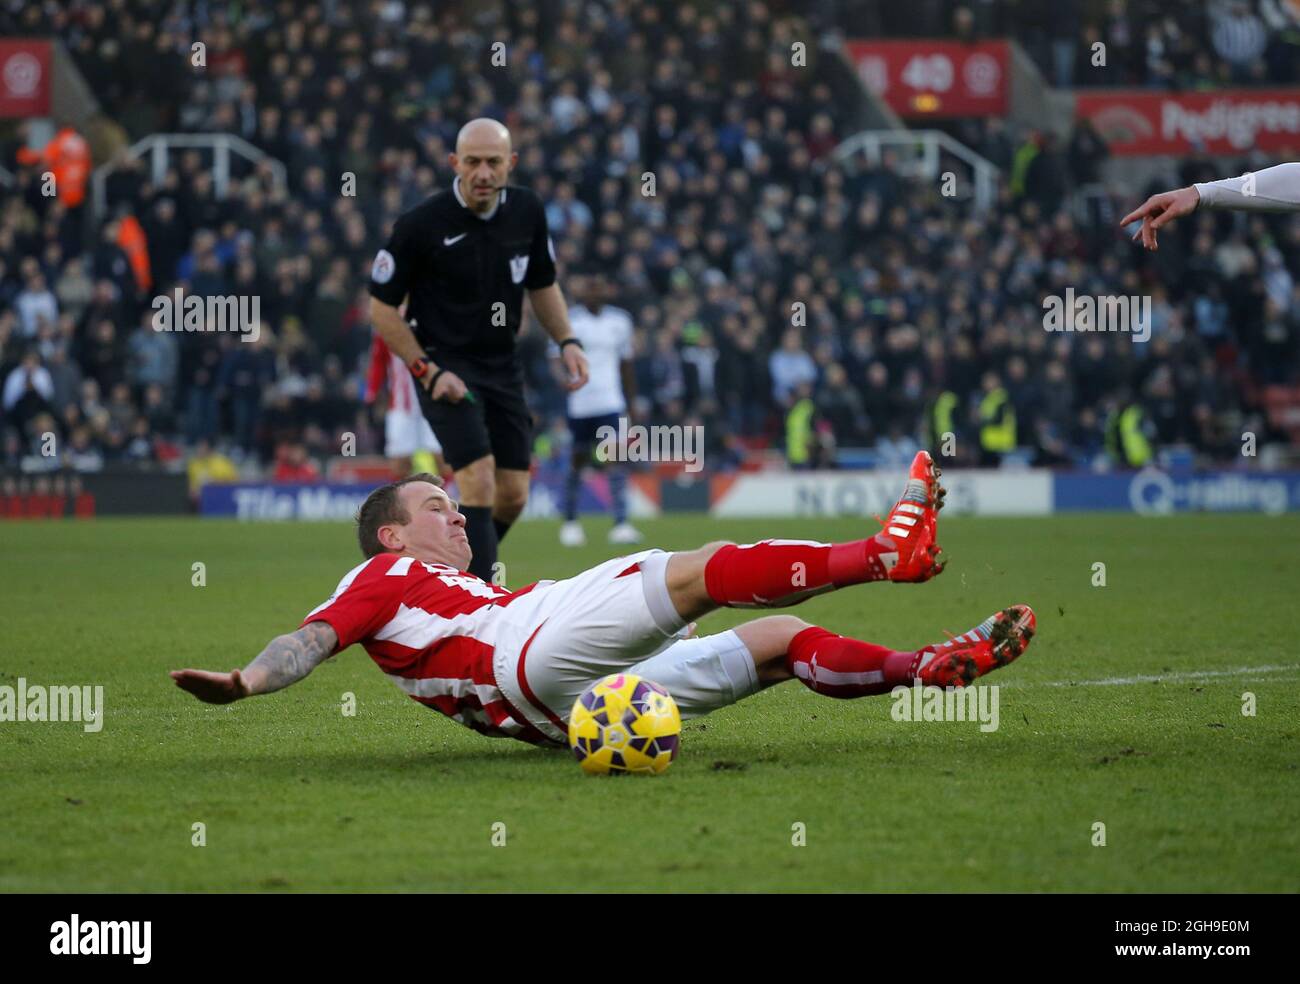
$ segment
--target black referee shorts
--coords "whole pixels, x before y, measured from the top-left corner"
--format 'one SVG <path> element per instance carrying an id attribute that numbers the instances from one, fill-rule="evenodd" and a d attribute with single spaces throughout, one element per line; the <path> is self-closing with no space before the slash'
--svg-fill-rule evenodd
<path id="1" fill-rule="evenodd" d="M 445 367 L 463 380 L 471 396 L 455 403 L 444 400 L 432 401 L 425 387 L 416 379 L 416 388 L 422 411 L 443 449 L 444 459 L 453 470 L 459 470 L 490 454 L 494 456 L 496 467 L 517 470 L 530 469 L 533 420 L 524 397 L 522 372 L 516 370 L 481 374 L 466 366 L 448 365 L 438 360 L 439 368 Z"/>

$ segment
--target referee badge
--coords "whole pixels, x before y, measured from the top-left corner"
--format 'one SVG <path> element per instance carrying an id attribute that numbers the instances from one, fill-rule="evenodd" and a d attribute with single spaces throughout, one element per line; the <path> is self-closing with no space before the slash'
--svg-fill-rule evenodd
<path id="1" fill-rule="evenodd" d="M 510 260 L 510 268 L 513 283 L 520 284 L 524 279 L 529 263 L 529 255 L 514 256 Z"/>
<path id="2" fill-rule="evenodd" d="M 387 284 L 392 278 L 395 271 L 395 259 L 386 249 L 381 249 L 376 255 L 372 265 L 371 277 L 373 281 L 379 284 Z"/>

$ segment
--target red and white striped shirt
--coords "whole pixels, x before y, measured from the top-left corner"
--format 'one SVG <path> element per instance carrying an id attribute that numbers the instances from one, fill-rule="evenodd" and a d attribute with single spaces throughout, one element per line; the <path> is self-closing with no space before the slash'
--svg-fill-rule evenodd
<path id="1" fill-rule="evenodd" d="M 487 736 L 516 738 L 537 744 L 552 744 L 554 740 L 541 733 L 505 698 L 497 682 L 493 661 L 499 647 L 517 657 L 535 621 L 535 603 L 545 592 L 529 597 L 538 583 L 512 592 L 448 565 L 421 562 L 409 557 L 383 553 L 357 566 L 342 579 L 331 598 L 308 614 L 302 625 L 321 620 L 331 625 L 338 637 L 337 653 L 359 641 L 384 674 L 413 699 Z"/>
<path id="2" fill-rule="evenodd" d="M 418 410 L 414 378 L 404 361 L 391 351 L 377 332 L 372 337 L 369 367 L 366 383 L 365 402 L 370 403 L 375 400 L 381 387 L 387 384 L 388 396 L 388 411 L 408 413 Z"/>

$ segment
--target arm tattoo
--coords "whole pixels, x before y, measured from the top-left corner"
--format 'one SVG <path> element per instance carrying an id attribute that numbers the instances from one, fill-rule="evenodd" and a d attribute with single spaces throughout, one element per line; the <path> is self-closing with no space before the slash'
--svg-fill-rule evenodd
<path id="1" fill-rule="evenodd" d="M 293 633 L 280 636 L 271 641 L 263 651 L 245 670 L 246 674 L 256 668 L 261 671 L 264 680 L 254 688 L 256 693 L 267 693 L 281 689 L 304 678 L 320 663 L 331 656 L 337 643 L 337 634 L 326 622 L 318 621 L 310 623 Z"/>

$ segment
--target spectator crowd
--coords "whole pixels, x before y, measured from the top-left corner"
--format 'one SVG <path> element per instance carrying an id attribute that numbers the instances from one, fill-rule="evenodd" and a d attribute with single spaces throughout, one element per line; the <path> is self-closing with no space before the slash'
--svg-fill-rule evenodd
<path id="1" fill-rule="evenodd" d="M 379 451 L 383 427 L 360 395 L 369 343 L 366 287 L 371 259 L 397 215 L 450 182 L 446 159 L 463 120 L 490 115 L 510 125 L 520 160 L 514 178 L 542 196 L 561 268 L 605 276 L 636 321 L 636 418 L 650 423 L 705 423 L 714 467 L 766 447 L 784 448 L 793 464 L 832 464 L 852 447 L 889 462 L 951 430 L 976 462 L 994 394 L 1014 446 L 1039 464 L 1090 466 L 1106 455 L 1108 419 L 1138 405 L 1155 445 L 1185 444 L 1205 461 L 1237 456 L 1243 427 L 1261 429 L 1260 387 L 1298 382 L 1300 220 L 1199 214 L 1165 234 L 1159 254 L 1143 254 L 1122 232 L 1073 207 L 1072 189 L 1095 181 L 1105 144 L 1085 129 L 1064 145 L 990 121 L 979 130 L 979 148 L 1005 167 L 997 204 L 983 214 L 906 175 L 888 155 L 878 167 L 837 160 L 831 151 L 854 130 L 854 104 L 828 46 L 842 33 L 1018 34 L 1058 83 L 1088 85 L 1076 65 L 1093 32 L 1118 48 L 1134 85 L 1191 86 L 1296 81 L 1294 6 L 1283 2 L 1183 4 L 1124 2 L 709 3 L 615 1 L 457 4 L 251 0 L 235 5 L 110 0 L 0 6 L 0 33 L 61 37 L 123 139 L 173 131 L 237 135 L 285 165 L 284 184 L 270 165 L 237 162 L 223 197 L 207 150 L 175 150 L 159 181 L 146 160 L 123 159 L 107 180 L 107 211 L 41 194 L 41 172 L 4 150 L 17 184 L 0 193 L 0 464 L 40 457 L 52 434 L 62 462 L 90 471 L 111 462 L 168 462 L 223 449 L 239 465 L 297 476 L 354 434 L 359 452 Z M 1046 332 L 1043 297 L 1074 292 L 1151 297 L 1152 339 Z M 256 341 L 217 331 L 156 332 L 152 300 L 177 288 L 199 297 L 258 296 L 262 323 Z M 562 432 L 563 405 L 540 329 L 529 326 L 520 339 L 541 448 Z M 1191 160 L 1168 183 L 1233 174 L 1222 162 Z M 793 41 L 810 41 L 807 67 L 791 65 Z M 1124 204 L 1139 202 L 1150 189 L 1111 189 Z"/>

